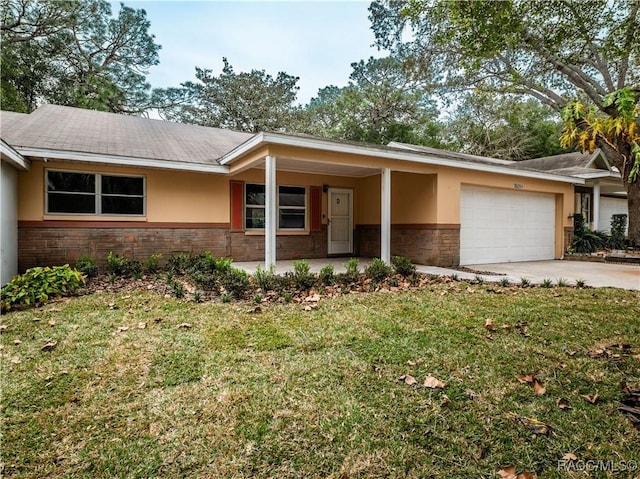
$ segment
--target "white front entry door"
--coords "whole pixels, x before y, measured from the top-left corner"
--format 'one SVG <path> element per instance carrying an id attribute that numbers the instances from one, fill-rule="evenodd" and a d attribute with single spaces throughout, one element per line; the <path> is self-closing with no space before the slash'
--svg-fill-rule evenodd
<path id="1" fill-rule="evenodd" d="M 328 254 L 352 254 L 353 250 L 353 191 L 348 189 L 329 188 L 328 193 Z"/>

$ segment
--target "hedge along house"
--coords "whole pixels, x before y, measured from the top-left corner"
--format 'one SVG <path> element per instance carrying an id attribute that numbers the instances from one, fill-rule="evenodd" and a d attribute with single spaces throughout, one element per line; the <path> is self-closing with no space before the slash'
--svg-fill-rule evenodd
<path id="1" fill-rule="evenodd" d="M 31 163 L 30 170 L 18 172 L 18 268 L 22 270 L 36 265 L 72 263 L 81 255 L 89 255 L 101 262 L 111 253 L 143 258 L 158 252 L 167 255 L 182 251 L 207 251 L 239 261 L 264 260 L 267 267 L 278 259 L 319 258 L 330 256 L 378 256 L 388 262 L 391 255 L 407 256 L 417 263 L 443 266 L 508 261 L 562 258 L 567 236 L 571 233 L 575 183 L 582 184 L 584 180 L 545 172 L 514 169 L 510 162 L 400 144 L 379 146 L 276 133 L 249 134 L 45 104 L 29 115 L 2 114 L 2 138 Z"/>

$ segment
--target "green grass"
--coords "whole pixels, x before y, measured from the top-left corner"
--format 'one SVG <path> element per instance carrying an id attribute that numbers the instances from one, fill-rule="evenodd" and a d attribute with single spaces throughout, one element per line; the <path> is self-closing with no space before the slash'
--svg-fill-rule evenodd
<path id="1" fill-rule="evenodd" d="M 162 298 L 152 293 L 96 294 L 2 316 L 2 449 L 5 477 L 31 478 L 265 477 L 454 477 L 495 477 L 500 468 L 511 464 L 544 478 L 568 477 L 557 469 L 557 461 L 570 451 L 583 460 L 630 460 L 640 458 L 640 432 L 616 409 L 623 394 L 619 382 L 640 387 L 640 294 L 611 289 L 525 288 L 459 283 L 434 284 L 427 289 L 400 293 L 355 294 L 320 302 L 318 308 L 305 312 L 301 304 L 262 305 L 262 313 L 252 313 L 253 303 L 201 304 Z M 588 356 L 588 350 L 616 343 L 629 343 L 633 347 L 615 360 Z M 421 384 L 428 373 L 448 383 L 443 391 L 407 385 L 397 378 L 409 373 Z M 534 435 L 509 414 L 537 419 L 553 427 L 547 436 Z M 516 374 L 534 372 L 547 391 L 538 397 L 529 385 L 519 383 Z M 48 340 L 58 341 L 53 352 L 40 351 Z M 562 411 L 555 402 L 563 397 L 572 407 Z M 601 398 L 592 405 L 580 396 L 597 394 Z M 494 332 L 485 330 L 486 319 L 493 319 Z M 591 477 L 615 477 L 593 472 Z"/>

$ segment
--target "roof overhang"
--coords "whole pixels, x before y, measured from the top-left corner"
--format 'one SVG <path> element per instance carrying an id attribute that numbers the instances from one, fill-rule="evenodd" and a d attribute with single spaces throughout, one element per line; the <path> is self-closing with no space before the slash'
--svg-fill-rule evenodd
<path id="1" fill-rule="evenodd" d="M 469 161 L 440 158 L 427 153 L 416 152 L 406 149 L 397 149 L 386 147 L 378 147 L 371 145 L 359 145 L 316 138 L 304 138 L 288 135 L 262 132 L 257 134 L 221 157 L 219 161 L 221 165 L 228 166 L 254 150 L 264 146 L 277 145 L 321 150 L 331 152 L 367 156 L 383 159 L 404 161 L 435 166 L 441 166 L 500 174 L 576 184 L 584 184 L 584 179 L 568 176 L 528 170 L 516 170 L 512 167 L 490 164 L 476 163 Z"/>
<path id="2" fill-rule="evenodd" d="M 25 159 L 22 154 L 12 147 L 7 143 L 3 140 L 0 139 L 0 155 L 2 160 L 7 162 L 16 168 L 27 172 L 30 168 L 30 164 L 29 160 Z"/>
<path id="3" fill-rule="evenodd" d="M 123 166 L 129 166 L 145 168 L 155 168 L 169 170 L 224 174 L 228 173 L 229 168 L 225 166 L 155 159 L 125 156 L 107 155 L 94 153 L 74 152 L 59 150 L 32 148 L 25 147 L 18 150 L 23 156 L 28 157 L 41 158 L 46 160 L 51 159 L 70 161 L 75 161 L 85 163 L 94 163 Z"/>

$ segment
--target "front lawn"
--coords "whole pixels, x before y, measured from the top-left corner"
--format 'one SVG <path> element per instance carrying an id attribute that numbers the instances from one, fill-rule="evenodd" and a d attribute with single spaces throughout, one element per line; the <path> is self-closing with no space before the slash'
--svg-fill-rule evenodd
<path id="1" fill-rule="evenodd" d="M 2 457 L 5 477 L 140 477 L 291 477 L 363 478 L 368 477 L 492 477 L 509 466 L 547 478 L 571 476 L 557 467 L 568 452 L 583 461 L 610 461 L 613 467 L 640 458 L 640 433 L 618 409 L 625 392 L 620 384 L 640 388 L 640 293 L 611 289 L 527 288 L 447 282 L 407 292 L 350 294 L 322 301 L 308 312 L 302 304 L 273 304 L 256 308 L 251 303 L 201 304 L 165 298 L 152 292 L 101 293 L 64 300 L 34 309 L 2 316 Z M 591 472 L 573 477 L 636 477 L 637 472 Z M 422 386 L 428 375 L 446 383 L 443 389 Z"/>

